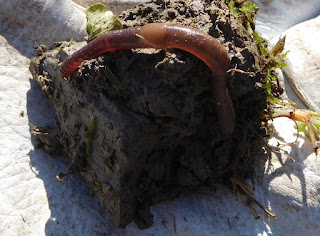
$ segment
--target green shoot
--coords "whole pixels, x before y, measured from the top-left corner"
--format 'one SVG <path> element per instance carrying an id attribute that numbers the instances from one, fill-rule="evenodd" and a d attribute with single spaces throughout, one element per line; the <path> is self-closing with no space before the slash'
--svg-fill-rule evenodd
<path id="1" fill-rule="evenodd" d="M 87 31 L 89 36 L 89 40 L 91 40 L 103 34 L 108 31 L 121 29 L 123 28 L 121 23 L 119 19 L 110 11 L 106 11 L 106 7 L 102 4 L 98 3 L 100 4 L 95 4 L 91 6 L 86 9 L 87 23 Z"/>
<path id="2" fill-rule="evenodd" d="M 107 76 L 110 81 L 115 89 L 119 94 L 125 98 L 127 97 L 129 93 L 128 90 L 127 86 L 118 79 L 106 65 L 105 69 Z"/>

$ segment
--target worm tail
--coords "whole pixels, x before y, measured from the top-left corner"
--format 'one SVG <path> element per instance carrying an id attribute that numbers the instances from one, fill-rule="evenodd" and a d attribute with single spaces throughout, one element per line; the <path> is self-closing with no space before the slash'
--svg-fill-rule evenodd
<path id="1" fill-rule="evenodd" d="M 212 92 L 213 100 L 215 101 L 216 105 L 216 109 L 219 126 L 221 132 L 222 138 L 223 139 L 230 137 L 233 132 L 235 123 L 235 114 L 232 101 L 227 88 L 226 73 L 224 72 L 222 73 L 214 73 L 214 77 L 212 81 Z"/>

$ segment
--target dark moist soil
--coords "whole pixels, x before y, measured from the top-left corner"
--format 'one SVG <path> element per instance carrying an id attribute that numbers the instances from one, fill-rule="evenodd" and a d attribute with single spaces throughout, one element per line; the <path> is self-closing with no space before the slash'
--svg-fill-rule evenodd
<path id="1" fill-rule="evenodd" d="M 229 140 L 222 140 L 210 91 L 211 71 L 203 62 L 191 54 L 177 49 L 157 50 L 153 49 L 113 51 L 86 62 L 66 81 L 61 79 L 59 73 L 59 62 L 85 44 L 67 43 L 32 60 L 30 70 L 54 106 L 56 113 L 56 125 L 60 142 L 64 147 L 65 151 L 72 160 L 69 171 L 80 171 L 102 206 L 109 214 L 117 226 L 124 227 L 133 220 L 142 229 L 152 226 L 153 218 L 149 209 L 159 198 L 166 199 L 172 195 L 172 190 L 222 183 L 230 184 L 230 178 L 236 176 L 243 180 L 253 175 L 254 153 L 259 149 L 261 116 L 266 107 L 266 98 L 263 86 L 263 79 L 259 71 L 259 57 L 253 37 L 235 19 L 224 2 L 220 0 L 209 1 L 198 1 L 156 0 L 124 12 L 119 15 L 124 27 L 140 26 L 154 22 L 168 22 L 195 27 L 215 37 L 225 46 L 232 60 L 232 68 L 253 72 L 254 75 L 235 72 L 228 73 L 228 88 L 233 101 L 236 117 L 236 124 L 234 134 Z M 106 67 L 110 69 L 126 89 L 127 95 L 118 93 L 110 81 Z"/>

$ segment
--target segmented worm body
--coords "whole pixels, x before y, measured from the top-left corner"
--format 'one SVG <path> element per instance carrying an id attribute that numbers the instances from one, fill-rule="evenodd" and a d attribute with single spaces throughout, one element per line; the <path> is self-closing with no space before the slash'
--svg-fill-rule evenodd
<path id="1" fill-rule="evenodd" d="M 152 23 L 141 27 L 137 27 L 114 31 L 109 32 L 97 38 L 89 43 L 78 51 L 71 55 L 67 60 L 62 63 L 60 70 L 62 76 L 67 77 L 86 60 L 109 51 L 113 51 L 121 49 L 154 48 L 158 49 L 171 48 L 176 48 L 181 49 L 193 54 L 206 63 L 213 72 L 212 88 L 213 98 L 217 105 L 217 112 L 218 120 L 223 138 L 229 137 L 232 133 L 234 128 L 235 116 L 232 102 L 227 87 L 226 71 L 230 68 L 230 59 L 226 50 L 216 39 L 201 31 L 190 27 L 173 25 L 162 23 Z"/>

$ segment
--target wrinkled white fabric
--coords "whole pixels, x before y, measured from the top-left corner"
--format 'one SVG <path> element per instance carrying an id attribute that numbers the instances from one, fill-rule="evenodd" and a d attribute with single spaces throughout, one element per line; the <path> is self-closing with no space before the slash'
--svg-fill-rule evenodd
<path id="1" fill-rule="evenodd" d="M 302 101 L 306 104 L 308 108 L 320 113 L 320 47 L 319 43 L 320 39 L 320 17 L 317 18 L 301 23 L 291 28 L 284 33 L 286 36 L 286 41 L 285 48 L 284 50 L 288 52 L 285 62 L 289 65 L 283 70 L 290 83 Z"/>
<path id="2" fill-rule="evenodd" d="M 263 37 L 269 40 L 274 38 L 278 38 L 284 31 L 297 24 L 302 22 L 313 18 L 320 15 L 320 1 L 316 0 L 306 0 L 302 1 L 296 0 L 254 0 L 251 2 L 257 3 L 260 9 L 258 12 L 258 18 L 256 23 L 256 28 L 259 34 Z"/>

